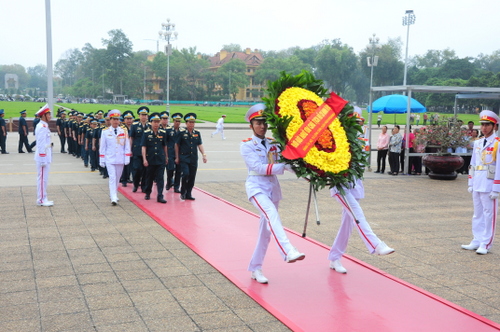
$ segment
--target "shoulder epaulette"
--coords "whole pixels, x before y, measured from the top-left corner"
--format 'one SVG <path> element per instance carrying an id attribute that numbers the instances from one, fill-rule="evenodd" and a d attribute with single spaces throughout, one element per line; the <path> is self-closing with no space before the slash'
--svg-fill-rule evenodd
<path id="1" fill-rule="evenodd" d="M 500 141 L 500 137 L 496 137 L 494 138 L 498 141 Z"/>
<path id="2" fill-rule="evenodd" d="M 252 138 L 249 138 L 242 140 L 242 142 L 247 142 L 252 140 Z"/>
<path id="3" fill-rule="evenodd" d="M 103 131 L 109 130 L 110 128 L 111 127 L 107 127 L 103 128 Z"/>
<path id="4" fill-rule="evenodd" d="M 147 132 L 151 132 L 153 131 L 149 128 L 144 131 L 146 133 Z"/>

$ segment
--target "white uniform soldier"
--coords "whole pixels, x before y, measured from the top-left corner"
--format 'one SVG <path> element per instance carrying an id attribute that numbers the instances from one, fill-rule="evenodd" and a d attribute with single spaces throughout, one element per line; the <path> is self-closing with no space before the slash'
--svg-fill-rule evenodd
<path id="1" fill-rule="evenodd" d="M 498 128 L 498 124 L 500 119 L 496 114 L 489 110 L 485 110 L 480 113 L 481 132 L 485 135 L 480 139 L 475 141 L 469 170 L 468 191 L 472 193 L 474 212 L 472 220 L 472 227 L 473 239 L 470 244 L 460 246 L 464 249 L 469 250 L 476 250 L 476 254 L 487 254 L 491 247 L 494 239 L 497 215 L 498 199 L 500 188 L 500 162 L 496 162 L 499 157 L 499 143 L 500 139 L 495 132 Z"/>
<path id="2" fill-rule="evenodd" d="M 291 263 L 305 258 L 305 254 L 299 252 L 291 244 L 284 231 L 278 211 L 278 206 L 282 196 L 280 186 L 276 175 L 284 173 L 285 169 L 292 170 L 288 165 L 277 163 L 279 151 L 272 139 L 266 138 L 267 124 L 263 112 L 265 104 L 256 104 L 249 109 L 245 117 L 246 121 L 250 122 L 250 127 L 253 131 L 253 136 L 241 143 L 240 151 L 248 169 L 248 175 L 245 185 L 248 198 L 260 213 L 260 223 L 258 240 L 248 268 L 252 273 L 250 277 L 260 283 L 268 283 L 268 279 L 262 273 L 263 261 L 272 236 L 275 240 L 280 254 L 286 262 Z"/>
<path id="3" fill-rule="evenodd" d="M 388 246 L 378 238 L 371 228 L 365 217 L 364 213 L 358 201 L 364 198 L 364 187 L 361 179 L 356 179 L 355 186 L 344 187 L 345 195 L 341 195 L 335 187 L 331 189 L 331 196 L 337 199 L 342 206 L 342 211 L 341 224 L 340 228 L 329 253 L 330 268 L 340 273 L 348 273 L 341 263 L 341 258 L 347 248 L 348 242 L 352 232 L 353 227 L 356 225 L 358 232 L 366 247 L 371 254 L 384 255 L 393 253 L 394 249 Z M 355 112 L 358 124 L 363 127 L 364 119 L 359 112 Z M 365 132 L 358 134 L 358 138 L 366 142 L 365 138 Z"/>
<path id="4" fill-rule="evenodd" d="M 50 166 L 52 161 L 52 149 L 51 134 L 49 124 L 51 117 L 51 112 L 47 103 L 35 114 L 40 118 L 40 122 L 36 126 L 35 132 L 36 134 L 36 147 L 37 147 L 34 159 L 36 163 L 37 171 L 37 206 L 52 206 L 54 205 L 53 201 L 49 201 L 47 197 L 47 192 L 48 178 L 50 170 Z"/>
<path id="5" fill-rule="evenodd" d="M 216 130 L 211 134 L 211 138 L 212 137 L 217 134 L 220 133 L 223 140 L 225 140 L 226 139 L 224 135 L 224 122 L 226 115 L 222 115 L 221 118 L 219 118 L 216 125 Z"/>
<path id="6" fill-rule="evenodd" d="M 109 177 L 109 183 L 110 197 L 112 205 L 116 205 L 118 201 L 117 191 L 124 166 L 129 164 L 131 155 L 130 140 L 127 132 L 123 128 L 119 126 L 120 122 L 120 111 L 115 109 L 110 111 L 108 114 L 111 122 L 111 126 L 101 131 L 99 155 L 100 155 L 100 167 L 106 167 Z"/>

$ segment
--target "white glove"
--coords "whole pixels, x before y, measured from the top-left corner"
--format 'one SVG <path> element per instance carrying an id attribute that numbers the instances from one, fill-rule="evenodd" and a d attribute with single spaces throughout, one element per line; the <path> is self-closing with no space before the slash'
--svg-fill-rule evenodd
<path id="1" fill-rule="evenodd" d="M 295 172 L 292 167 L 291 165 L 287 164 L 285 164 L 285 170 L 295 174 Z"/>
<path id="2" fill-rule="evenodd" d="M 471 186 L 468 187 L 468 192 L 471 193 L 473 192 L 473 187 Z"/>
<path id="3" fill-rule="evenodd" d="M 100 165 L 100 167 L 104 168 L 105 167 L 105 163 L 103 162 L 102 162 L 98 165 Z"/>
<path id="4" fill-rule="evenodd" d="M 498 199 L 499 195 L 499 193 L 497 192 L 492 191 L 494 192 L 490 192 L 489 197 L 491 197 L 489 198 L 493 200 Z"/>

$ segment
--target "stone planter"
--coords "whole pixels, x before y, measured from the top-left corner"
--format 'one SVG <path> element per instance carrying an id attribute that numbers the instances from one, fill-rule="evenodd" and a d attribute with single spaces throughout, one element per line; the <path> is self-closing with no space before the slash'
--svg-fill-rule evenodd
<path id="1" fill-rule="evenodd" d="M 457 178 L 456 170 L 461 168 L 465 162 L 461 156 L 453 155 L 438 155 L 430 154 L 423 157 L 423 164 L 432 171 L 427 175 L 432 179 L 447 180 L 453 180 Z"/>

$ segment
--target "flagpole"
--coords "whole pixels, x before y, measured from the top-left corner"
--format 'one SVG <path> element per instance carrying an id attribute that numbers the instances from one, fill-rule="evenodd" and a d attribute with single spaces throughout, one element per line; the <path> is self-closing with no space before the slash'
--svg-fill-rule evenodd
<path id="1" fill-rule="evenodd" d="M 52 45 L 51 22 L 51 13 L 50 0 L 45 0 L 46 18 L 46 32 L 47 54 L 47 100 L 49 107 L 53 115 L 54 113 L 53 107 L 54 103 L 53 78 L 53 70 L 52 49 Z"/>

